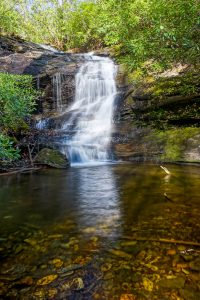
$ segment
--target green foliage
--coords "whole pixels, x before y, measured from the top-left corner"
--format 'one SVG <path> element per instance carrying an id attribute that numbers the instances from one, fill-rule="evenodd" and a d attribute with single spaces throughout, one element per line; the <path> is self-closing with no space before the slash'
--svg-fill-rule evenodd
<path id="1" fill-rule="evenodd" d="M 180 128 L 172 129 L 164 131 L 155 131 L 150 138 L 156 142 L 157 144 L 164 145 L 164 153 L 161 158 L 161 159 L 169 161 L 177 161 L 182 159 L 182 154 L 186 147 L 188 139 L 193 137 L 196 135 L 200 134 L 200 128 L 186 127 L 184 128 Z"/>
<path id="2" fill-rule="evenodd" d="M 0 134 L 0 162 L 3 161 L 12 161 L 18 159 L 20 157 L 20 153 L 19 149 L 15 149 L 13 144 L 14 144 L 13 140 L 7 136 L 6 135 Z"/>
<path id="3" fill-rule="evenodd" d="M 14 4 L 16 1 L 11 0 L 7 1 L 3 1 L 5 0 L 1 1 L 0 10 L 0 33 L 5 32 L 18 34 L 19 32 L 20 26 L 19 26 L 21 21 L 20 18 L 20 16 L 16 9 L 14 9 Z"/>
<path id="4" fill-rule="evenodd" d="M 94 1 L 90 0 L 86 1 L 70 0 L 63 1 L 55 0 L 34 0 L 30 2 L 29 0 L 1 0 L 2 4 L 0 12 L 1 19 L 0 23 L 2 31 L 20 34 L 24 38 L 37 42 L 51 44 L 65 50 L 72 48 L 78 48 L 82 50 L 90 50 L 101 47 L 108 46 L 112 47 L 119 61 L 127 65 L 130 71 L 139 68 L 147 69 L 146 62 L 151 61 L 151 65 L 157 70 L 161 70 L 167 67 L 172 63 L 179 61 L 189 63 L 193 63 L 198 62 L 199 58 L 200 48 L 199 42 L 200 38 L 200 21 L 199 14 L 200 4 L 199 0 L 173 0 L 169 1 L 163 0 L 98 0 Z"/>
<path id="5" fill-rule="evenodd" d="M 15 134 L 18 130 L 23 128 L 27 128 L 27 125 L 25 121 L 25 118 L 30 115 L 34 108 L 35 104 L 35 100 L 37 93 L 32 86 L 32 77 L 27 75 L 15 75 L 3 73 L 0 73 L 0 108 L 1 106 L 0 115 L 0 131 L 2 132 L 0 135 L 0 161 L 5 160 L 10 161 L 19 158 L 19 150 L 14 148 L 14 141 L 7 136 L 11 133 Z"/>
<path id="6" fill-rule="evenodd" d="M 0 128 L 3 128 L 4 131 L 14 130 L 15 131 L 19 129 L 20 127 L 24 127 L 24 118 L 30 115 L 34 108 L 35 104 L 34 100 L 37 94 L 35 90 L 33 89 L 32 84 L 32 77 L 28 75 L 16 75 L 4 73 L 0 73 L 0 105 L 1 109 L 0 114 Z"/>
<path id="7" fill-rule="evenodd" d="M 186 1 L 188 0 L 174 0 L 170 1 L 160 0 L 153 0 L 149 1 L 141 0 L 127 0 L 123 1 L 113 0 L 111 1 L 103 0 L 99 1 L 105 5 L 105 11 L 109 12 L 111 17 L 106 20 L 116 24 L 110 29 L 111 33 L 114 29 L 116 38 L 115 43 L 121 45 L 121 49 L 120 53 L 126 55 L 120 55 L 120 60 L 129 65 L 129 69 L 135 69 L 138 65 L 141 66 L 146 61 L 152 59 L 166 68 L 171 62 L 178 61 L 196 61 L 197 55 L 199 58 L 199 27 L 200 23 L 199 18 L 199 12 L 200 4 L 198 0 Z M 106 32 L 106 37 L 109 43 L 113 45 L 113 40 L 107 38 L 112 37 Z"/>

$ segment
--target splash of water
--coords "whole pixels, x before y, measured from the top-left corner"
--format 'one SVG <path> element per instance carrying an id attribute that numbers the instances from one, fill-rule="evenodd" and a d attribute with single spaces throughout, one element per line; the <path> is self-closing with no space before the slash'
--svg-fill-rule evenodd
<path id="1" fill-rule="evenodd" d="M 90 61 L 84 63 L 77 73 L 75 81 L 76 88 L 75 101 L 68 111 L 70 113 L 70 117 L 63 125 L 62 129 L 67 130 L 73 127 L 75 132 L 75 134 L 69 140 L 64 142 L 61 148 L 61 151 L 69 156 L 71 164 L 82 163 L 88 164 L 104 162 L 109 160 L 111 158 L 109 154 L 109 146 L 111 137 L 112 125 L 112 119 L 114 102 L 117 91 L 115 81 L 116 67 L 111 59 L 103 57 L 92 56 L 92 61 L 90 56 Z"/>

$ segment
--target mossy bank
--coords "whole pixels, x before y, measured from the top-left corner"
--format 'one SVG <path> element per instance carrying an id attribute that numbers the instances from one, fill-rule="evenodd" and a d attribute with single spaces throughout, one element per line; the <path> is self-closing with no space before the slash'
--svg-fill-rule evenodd
<path id="1" fill-rule="evenodd" d="M 179 64 L 171 69 L 162 73 L 154 72 L 147 76 L 142 75 L 139 71 L 127 74 L 125 84 L 127 86 L 120 109 L 120 116 L 116 124 L 120 130 L 120 141 L 115 148 L 116 154 L 123 159 L 136 160 L 144 160 L 148 159 L 162 161 L 200 162 L 200 105 L 200 83 L 199 66 L 191 66 Z"/>

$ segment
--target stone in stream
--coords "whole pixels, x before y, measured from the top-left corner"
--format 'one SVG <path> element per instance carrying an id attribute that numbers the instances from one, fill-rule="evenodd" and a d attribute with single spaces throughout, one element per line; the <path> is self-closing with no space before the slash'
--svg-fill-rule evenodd
<path id="1" fill-rule="evenodd" d="M 125 259 L 129 259 L 129 261 L 132 257 L 133 256 L 123 251 L 114 249 L 110 249 L 109 252 L 114 255 Z"/>
<path id="2" fill-rule="evenodd" d="M 55 299 L 55 295 L 56 296 L 58 292 L 57 289 L 53 288 L 50 288 L 48 291 L 48 299 Z"/>
<path id="3" fill-rule="evenodd" d="M 65 155 L 56 150 L 45 148 L 38 153 L 34 160 L 36 163 L 48 165 L 48 166 L 56 168 L 63 169 L 67 168 L 69 166 L 69 162 Z"/>
<path id="4" fill-rule="evenodd" d="M 182 296 L 184 300 L 199 300 L 200 298 L 200 292 L 196 290 L 189 288 L 185 288 L 181 290 L 180 291 L 181 298 Z"/>
<path id="5" fill-rule="evenodd" d="M 37 245 L 37 241 L 33 239 L 26 239 L 23 241 L 30 245 L 34 247 L 35 246 Z"/>
<path id="6" fill-rule="evenodd" d="M 83 267 L 83 265 L 79 264 L 73 264 L 69 265 L 66 267 L 61 268 L 58 272 L 58 273 L 62 274 L 66 273 L 79 269 Z"/>
<path id="7" fill-rule="evenodd" d="M 54 274 L 50 275 L 49 275 L 42 278 L 37 281 L 37 285 L 40 285 L 38 286 L 42 285 L 46 285 L 52 282 L 56 279 L 57 279 L 58 275 Z"/>
<path id="8" fill-rule="evenodd" d="M 194 261 L 190 262 L 189 266 L 192 271 L 200 272 L 200 258 L 195 259 Z"/>
<path id="9" fill-rule="evenodd" d="M 154 286 L 153 282 L 149 279 L 145 277 L 142 279 L 143 283 L 144 289 L 149 292 L 153 292 L 152 291 L 154 287 Z"/>
<path id="10" fill-rule="evenodd" d="M 75 278 L 69 281 L 63 282 L 60 287 L 60 290 L 63 291 L 69 290 L 78 291 L 84 289 L 84 283 L 82 279 L 83 278 Z"/>
<path id="11" fill-rule="evenodd" d="M 120 296 L 120 300 L 136 300 L 135 296 L 132 294 L 123 294 Z"/>
<path id="12" fill-rule="evenodd" d="M 158 287 L 169 289 L 179 289 L 184 287 L 185 283 L 185 279 L 182 277 L 181 276 L 177 277 L 168 279 L 167 278 L 160 280 L 158 284 L 160 286 Z"/>
<path id="13" fill-rule="evenodd" d="M 32 277 L 28 276 L 27 276 L 23 278 L 22 278 L 20 282 L 20 283 L 28 286 L 33 284 L 33 282 L 34 282 Z"/>
<path id="14" fill-rule="evenodd" d="M 52 264 L 57 268 L 61 268 L 64 262 L 60 259 L 58 258 L 53 259 L 50 263 Z"/>
<path id="15" fill-rule="evenodd" d="M 112 268 L 112 264 L 108 263 L 105 263 L 105 264 L 101 266 L 101 270 L 102 272 L 106 272 L 110 270 Z"/>

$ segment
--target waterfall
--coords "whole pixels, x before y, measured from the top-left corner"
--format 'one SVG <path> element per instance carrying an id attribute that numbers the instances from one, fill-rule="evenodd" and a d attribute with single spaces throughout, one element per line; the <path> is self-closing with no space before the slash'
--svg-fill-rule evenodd
<path id="1" fill-rule="evenodd" d="M 57 74 L 53 75 L 53 98 L 55 105 L 55 107 L 58 112 L 62 112 L 63 105 L 62 100 L 62 77 L 60 73 L 55 73 Z"/>
<path id="2" fill-rule="evenodd" d="M 88 56 L 89 60 L 82 65 L 76 75 L 75 82 L 76 91 L 75 94 L 75 100 L 71 107 L 68 110 L 70 117 L 66 119 L 61 130 L 71 131 L 73 127 L 73 134 L 71 138 L 67 139 L 62 143 L 61 150 L 63 153 L 67 154 L 72 164 L 81 163 L 87 164 L 104 162 L 110 160 L 109 147 L 111 137 L 113 108 L 115 98 L 117 90 L 116 89 L 115 78 L 116 68 L 112 60 L 106 57 Z"/>

